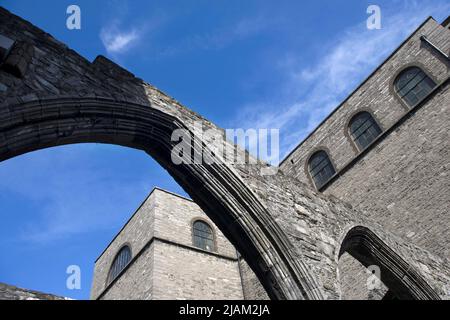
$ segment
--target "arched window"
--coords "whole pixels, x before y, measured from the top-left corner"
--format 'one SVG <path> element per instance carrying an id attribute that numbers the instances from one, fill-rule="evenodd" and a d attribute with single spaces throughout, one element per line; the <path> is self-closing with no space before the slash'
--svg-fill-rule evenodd
<path id="1" fill-rule="evenodd" d="M 350 122 L 349 128 L 351 136 L 356 144 L 360 150 L 364 150 L 366 148 L 381 134 L 382 130 L 376 122 L 370 113 L 366 112 L 361 112 L 354 116 Z"/>
<path id="2" fill-rule="evenodd" d="M 214 251 L 215 250 L 214 245 L 214 236 L 212 228 L 205 222 L 203 221 L 198 220 L 194 222 L 193 227 L 193 242 L 194 246 L 204 250 L 210 251 Z"/>
<path id="3" fill-rule="evenodd" d="M 108 284 L 110 283 L 121 273 L 131 260 L 131 250 L 129 246 L 124 246 L 118 253 L 115 258 L 110 269 L 108 277 Z"/>
<path id="4" fill-rule="evenodd" d="M 319 151 L 312 156 L 309 161 L 309 170 L 310 174 L 316 185 L 317 189 L 319 189 L 327 183 L 336 172 L 326 152 L 324 151 Z"/>
<path id="5" fill-rule="evenodd" d="M 408 106 L 412 107 L 420 101 L 429 94 L 436 85 L 434 81 L 423 72 L 420 68 L 416 67 L 410 67 L 401 72 L 395 81 L 395 89 L 398 95 L 406 102 Z"/>

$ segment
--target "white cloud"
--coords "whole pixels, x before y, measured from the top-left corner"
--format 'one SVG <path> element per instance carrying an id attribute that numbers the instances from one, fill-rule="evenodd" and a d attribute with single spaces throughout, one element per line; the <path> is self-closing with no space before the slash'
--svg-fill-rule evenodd
<path id="1" fill-rule="evenodd" d="M 128 30 L 129 31 L 122 30 L 116 25 L 112 25 L 107 27 L 102 28 L 100 35 L 101 40 L 105 48 L 109 54 L 120 54 L 124 53 L 133 47 L 141 37 L 141 33 L 136 29 Z"/>
<path id="2" fill-rule="evenodd" d="M 260 102 L 256 101 L 248 104 L 242 108 L 236 118 L 242 128 L 280 128 L 280 148 L 283 155 L 291 150 L 304 138 L 361 82 L 416 28 L 424 21 L 427 15 L 447 12 L 450 6 L 444 3 L 439 6 L 435 4 L 431 9 L 410 2 L 393 14 L 383 11 L 383 28 L 379 30 L 368 30 L 364 21 L 346 31 L 331 42 L 320 47 L 321 51 L 316 54 L 321 57 L 308 68 L 300 67 L 304 62 L 301 54 L 293 53 L 286 55 L 279 63 L 285 76 L 288 80 L 281 86 L 280 91 L 291 93 L 297 91 L 304 90 L 300 97 L 286 96 L 274 103 Z"/>

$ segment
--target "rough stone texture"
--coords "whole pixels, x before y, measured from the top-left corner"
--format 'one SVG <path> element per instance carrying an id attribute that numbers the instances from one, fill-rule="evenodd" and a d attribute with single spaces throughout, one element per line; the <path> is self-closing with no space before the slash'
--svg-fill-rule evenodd
<path id="1" fill-rule="evenodd" d="M 19 288 L 17 287 L 1 283 L 0 284 L 0 300 L 69 300 L 66 298 L 62 297 L 31 290 Z"/>
<path id="2" fill-rule="evenodd" d="M 237 261 L 236 250 L 200 208 L 193 202 L 184 198 L 165 192 L 156 192 L 155 227 L 155 236 L 174 243 L 165 243 L 158 240 L 155 244 L 154 289 L 156 299 L 243 299 L 242 288 Z M 215 241 L 215 255 L 210 255 L 200 250 L 193 250 L 192 225 L 194 221 L 200 219 L 207 222 L 213 229 Z"/>
<path id="3" fill-rule="evenodd" d="M 348 253 L 344 253 L 339 260 L 338 269 L 339 267 L 339 277 L 341 289 L 341 299 L 346 300 L 381 300 L 386 295 L 388 288 L 380 280 L 379 286 L 370 290 L 367 284 L 370 279 L 371 274 L 367 272 L 366 267 Z"/>
<path id="4" fill-rule="evenodd" d="M 440 256 L 446 258 L 450 257 L 450 226 L 449 222 L 450 196 L 450 136 L 448 128 L 450 121 L 450 92 L 447 85 L 444 92 L 438 94 L 381 143 L 373 148 L 364 158 L 338 179 L 327 189 L 326 193 L 335 195 L 340 198 L 344 198 L 354 206 L 368 212 L 388 230 L 402 237 L 406 240 L 423 247 Z M 372 173 L 366 174 L 370 167 Z"/>
<path id="5" fill-rule="evenodd" d="M 243 294 L 245 300 L 270 300 L 266 292 L 258 279 L 254 273 L 244 259 L 240 258 L 239 261 L 239 267 L 242 284 Z"/>
<path id="6" fill-rule="evenodd" d="M 199 207 L 192 201 L 159 189 L 155 189 L 144 202 L 119 233 L 96 261 L 91 297 L 105 299 L 230 299 L 234 300 L 243 299 L 243 292 L 235 249 Z M 206 221 L 213 229 L 215 240 L 216 250 L 211 254 L 193 247 L 192 230 L 192 222 L 199 219 Z M 134 260 L 124 273 L 118 277 L 111 286 L 106 286 L 106 280 L 111 264 L 119 249 L 126 244 L 130 246 Z"/>
<path id="7" fill-rule="evenodd" d="M 271 177 L 260 174 L 268 166 L 263 163 L 236 165 L 216 157 L 214 163 L 187 164 L 175 165 L 171 159 L 171 151 L 178 144 L 170 139 L 175 129 L 186 129 L 192 137 L 193 157 L 202 153 L 214 158 L 212 151 L 231 144 L 202 136 L 195 122 L 200 121 L 204 127 L 223 133 L 221 129 L 153 87 L 101 56 L 90 63 L 49 35 L 5 10 L 0 8 L 0 33 L 15 40 L 30 43 L 34 48 L 34 53 L 25 75 L 20 79 L 0 70 L 0 80 L 8 89 L 0 93 L 0 162 L 30 151 L 63 144 L 89 142 L 111 143 L 143 150 L 156 159 L 176 180 L 238 250 L 258 277 L 271 299 L 339 299 L 341 294 L 338 278 L 338 260 L 344 249 L 365 263 L 381 264 L 383 281 L 397 295 L 417 299 L 449 298 L 449 292 L 444 289 L 450 280 L 450 272 L 447 257 L 438 256 L 390 232 L 365 211 L 359 211 L 335 197 L 316 192 L 293 172 L 286 174 L 281 171 Z M 429 39 L 442 45 L 449 36 L 431 19 L 423 27 Z M 388 95 L 387 79 L 381 77 L 365 87 L 361 95 L 375 88 L 380 96 Z M 419 56 L 428 55 L 423 64 L 436 64 L 437 58 L 413 41 L 405 45 Z M 391 105 L 384 107 L 391 121 L 403 112 L 394 107 L 395 98 L 390 96 Z M 435 77 L 444 77 L 447 68 L 439 67 L 435 73 Z M 392 73 L 404 64 L 399 58 L 391 67 Z M 239 156 L 247 153 L 235 146 L 230 146 Z M 101 289 L 101 283 L 93 285 L 93 293 Z M 374 105 L 386 103 L 382 101 L 368 100 Z M 107 258 L 99 268 L 107 268 Z M 129 240 L 143 243 L 139 238 Z M 347 155 L 345 151 L 335 155 Z"/>
<path id="8" fill-rule="evenodd" d="M 33 56 L 34 52 L 34 47 L 30 44 L 26 42 L 16 42 L 4 63 L 2 64 L 2 68 L 13 75 L 20 78 L 24 76 L 27 70 Z"/>
<path id="9" fill-rule="evenodd" d="M 384 228 L 367 213 L 355 210 L 335 197 L 324 195 L 310 189 L 305 185 L 281 172 L 277 176 L 262 177 L 258 176 L 260 183 L 258 183 L 255 174 L 252 188 L 269 209 L 276 221 L 288 235 L 294 246 L 302 255 L 300 259 L 307 260 L 313 274 L 320 279 L 327 298 L 332 299 L 337 299 L 341 297 L 336 267 L 342 250 L 346 247 L 345 236 L 356 226 L 368 226 L 388 247 L 393 249 L 401 258 L 406 259 L 413 269 L 420 270 L 428 278 L 427 282 L 435 282 L 443 297 L 449 293 L 443 291 L 450 282 L 448 260 L 435 256 L 429 252 L 401 239 L 393 234 L 384 231 Z M 371 252 L 378 251 L 377 244 L 367 250 Z M 393 256 L 388 259 L 397 259 Z M 388 270 L 381 270 L 390 273 Z"/>
<path id="10" fill-rule="evenodd" d="M 192 201 L 176 195 L 156 189 L 155 192 L 155 201 L 154 236 L 163 239 L 187 246 L 193 246 L 192 230 L 191 227 L 194 221 L 199 220 L 205 220 L 213 229 L 215 240 L 215 248 L 214 252 L 230 259 L 236 260 L 237 258 L 235 249 L 225 237 L 210 220 L 204 212 Z"/>
<path id="11" fill-rule="evenodd" d="M 450 257 L 450 226 L 448 222 L 448 214 L 450 206 L 450 184 L 449 180 L 450 158 L 449 130 L 450 116 L 450 97 L 447 84 L 443 89 L 421 107 L 414 115 L 361 157 L 352 167 L 340 175 L 326 188 L 325 193 L 334 195 L 355 207 L 367 211 L 385 227 L 408 240 L 429 250 L 437 255 L 446 258 Z M 424 34 L 437 46 L 445 52 L 450 52 L 450 32 L 431 18 L 415 32 L 410 39 L 353 93 L 327 120 L 284 161 L 281 169 L 288 174 L 292 174 L 302 181 L 311 183 L 306 168 L 306 163 L 309 156 L 319 148 L 326 148 L 338 172 L 358 155 L 345 131 L 349 120 L 356 111 L 364 109 L 370 110 L 385 131 L 401 119 L 408 111 L 392 91 L 392 82 L 400 70 L 409 65 L 417 65 L 424 69 L 438 83 L 444 82 L 450 75 L 449 63 L 422 42 L 419 37 Z"/>
<path id="12" fill-rule="evenodd" d="M 108 300 L 150 300 L 155 299 L 153 287 L 154 253 L 154 243 L 152 243 L 148 246 L 144 247 L 139 258 L 132 262 L 129 266 L 107 290 L 100 292 L 102 295 L 97 295 L 95 291 L 91 290 L 91 299 Z M 96 277 L 102 274 L 95 270 L 94 277 L 94 284 L 97 283 Z M 106 283 L 100 283 L 100 285 L 106 286 Z"/>
<path id="13" fill-rule="evenodd" d="M 448 129 L 450 121 L 450 95 L 448 90 L 449 62 L 420 40 L 420 35 L 426 35 L 431 41 L 445 52 L 450 52 L 450 30 L 444 28 L 431 19 L 422 26 L 372 75 L 309 137 L 289 156 L 285 159 L 281 167 L 283 171 L 313 186 L 307 172 L 306 163 L 311 154 L 321 148 L 327 150 L 338 172 L 337 176 L 323 191 L 344 200 L 356 208 L 366 211 L 370 217 L 377 220 L 384 229 L 396 234 L 406 241 L 416 244 L 445 259 L 450 256 L 450 226 L 449 222 L 450 196 L 449 170 L 450 166 L 450 138 Z M 365 153 L 351 165 L 351 161 L 359 154 L 345 131 L 349 120 L 357 110 L 366 110 L 371 112 L 384 130 L 394 126 L 408 111 L 392 91 L 392 81 L 401 69 L 410 65 L 417 65 L 426 71 L 438 84 L 447 81 L 434 95 L 382 140 Z M 366 292 L 359 292 L 360 297 L 366 296 Z"/>
<path id="14" fill-rule="evenodd" d="M 155 248 L 154 283 L 154 289 L 155 299 L 176 299 L 229 300 L 242 300 L 243 296 L 242 287 L 238 269 L 237 261 L 210 255 L 165 243 L 156 243 Z"/>

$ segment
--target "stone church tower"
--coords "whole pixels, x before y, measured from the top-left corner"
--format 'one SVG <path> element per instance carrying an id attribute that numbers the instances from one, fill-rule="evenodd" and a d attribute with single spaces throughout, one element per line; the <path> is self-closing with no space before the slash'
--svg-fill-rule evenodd
<path id="1" fill-rule="evenodd" d="M 262 170 L 275 169 L 228 141 L 200 136 L 195 123 L 201 123 L 202 130 L 212 130 L 222 136 L 224 130 L 101 55 L 90 62 L 40 29 L 0 7 L 0 162 L 28 152 L 55 146 L 77 143 L 108 143 L 142 150 L 155 159 L 179 184 L 193 201 L 156 188 L 96 260 L 91 299 L 408 299 L 450 299 L 450 182 L 450 95 L 449 90 L 450 18 L 440 23 L 429 17 L 281 163 L 279 170 L 273 175 L 261 175 Z M 179 129 L 187 131 L 191 138 L 192 158 L 207 154 L 214 162 L 196 164 L 172 162 L 171 154 L 176 143 L 171 140 L 172 133 Z M 230 148 L 234 154 L 253 161 L 237 163 L 215 156 L 218 147 Z M 9 287 L 6 296 L 27 295 L 24 291 Z M 32 297 L 45 296 L 31 292 Z"/>
<path id="2" fill-rule="evenodd" d="M 200 208 L 190 200 L 160 189 L 154 189 L 144 202 L 96 261 L 91 299 L 227 299 L 236 300 L 258 298 L 252 295 L 259 293 L 266 297 L 264 290 L 244 261 L 238 258 L 236 250 Z M 245 292 L 243 281 L 254 281 L 253 285 L 257 286 L 253 292 Z M 111 267 L 115 263 L 121 263 L 125 266 L 113 276 Z M 124 261 L 120 262 L 120 257 L 128 249 L 130 254 Z M 210 233 L 196 227 L 196 223 L 207 227 Z M 204 244 L 201 239 L 206 239 L 210 246 Z"/>

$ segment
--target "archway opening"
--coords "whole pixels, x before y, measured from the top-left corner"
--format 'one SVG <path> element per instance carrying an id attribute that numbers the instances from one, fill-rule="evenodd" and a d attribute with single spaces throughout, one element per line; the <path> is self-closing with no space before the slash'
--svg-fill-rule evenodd
<path id="1" fill-rule="evenodd" d="M 3 162 L 0 168 L 0 210 L 3 222 L 0 238 L 0 248 L 5 258 L 0 259 L 1 282 L 23 288 L 76 299 L 98 298 L 90 292 L 93 280 L 103 277 L 109 270 L 96 269 L 96 260 L 106 251 L 116 252 L 110 245 L 119 236 L 127 239 L 117 241 L 121 245 L 125 242 L 132 250 L 128 259 L 140 255 L 135 264 L 147 259 L 173 267 L 171 272 L 137 274 L 130 268 L 127 275 L 143 283 L 158 282 L 160 286 L 173 287 L 178 292 L 166 298 L 197 299 L 226 298 L 241 299 L 243 290 L 239 276 L 237 255 L 234 248 L 164 169 L 144 153 L 133 149 L 102 144 L 75 144 L 50 148 L 25 154 Z M 216 246 L 212 253 L 197 249 L 180 234 L 191 232 L 190 216 L 200 217 L 209 223 L 214 230 Z M 144 222 L 136 232 L 153 236 L 157 231 L 159 243 L 154 242 L 152 254 L 141 248 L 123 230 L 133 219 Z M 71 276 L 65 272 L 72 266 L 79 267 L 81 272 L 80 288 L 67 288 L 67 279 Z M 188 289 L 198 283 L 204 284 L 194 296 Z M 177 259 L 171 260 L 162 255 L 165 249 Z M 155 193 L 158 187 L 157 200 L 149 200 L 149 192 Z M 123 291 L 120 298 L 131 298 L 130 292 Z M 246 276 L 257 278 L 248 269 Z M 116 267 L 114 278 L 119 276 L 120 271 Z M 102 290 L 113 280 L 109 278 Z M 154 206 L 161 208 L 158 212 L 153 211 Z M 163 296 L 154 294 L 156 300 Z M 178 284 L 181 279 L 187 283 Z M 157 218 L 158 223 L 150 223 Z M 217 282 L 210 277 L 218 277 Z M 186 275 L 183 270 L 190 270 Z"/>
<path id="2" fill-rule="evenodd" d="M 371 294 L 373 299 L 399 299 L 404 300 L 427 299 L 440 299 L 439 295 L 430 287 L 418 272 L 373 232 L 365 227 L 359 226 L 351 229 L 347 234 L 343 240 L 339 254 L 339 259 L 340 273 L 344 272 L 346 274 L 340 274 L 341 286 L 343 298 L 354 298 L 358 299 Z M 353 273 L 348 276 L 348 272 Z M 351 285 L 349 281 L 354 281 Z"/>

